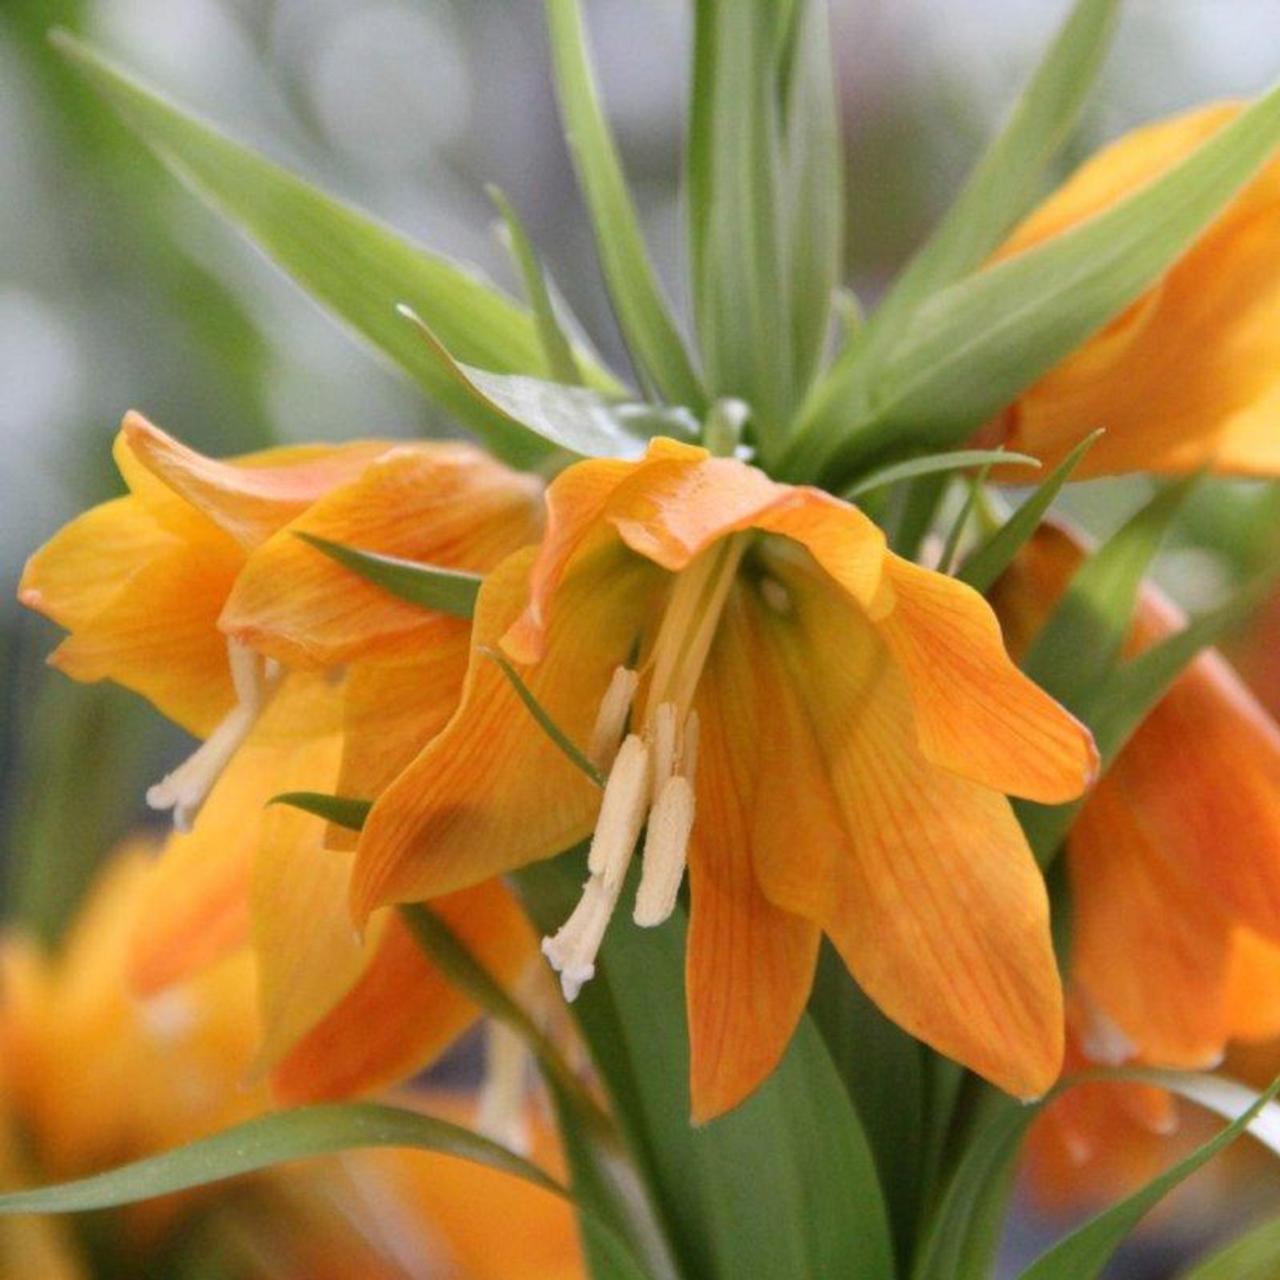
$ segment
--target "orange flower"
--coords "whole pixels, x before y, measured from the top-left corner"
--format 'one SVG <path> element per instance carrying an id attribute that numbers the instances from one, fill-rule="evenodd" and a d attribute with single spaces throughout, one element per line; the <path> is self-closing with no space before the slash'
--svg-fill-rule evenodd
<path id="1" fill-rule="evenodd" d="M 299 531 L 447 567 L 481 571 L 538 535 L 540 485 L 464 444 L 372 442 L 274 449 L 225 463 L 202 457 L 131 413 L 116 440 L 115 458 L 131 492 L 76 518 L 28 561 L 18 597 L 71 631 L 50 660 L 77 680 L 111 679 L 146 696 L 166 715 L 206 741 L 193 757 L 148 793 L 154 807 L 174 808 L 176 825 L 187 828 L 219 775 L 271 702 L 289 704 L 306 678 L 284 679 L 287 668 L 326 669 L 351 661 L 406 662 L 430 648 L 465 646 L 465 624 L 418 609 L 368 584 L 300 541 Z M 296 718 L 277 709 L 280 732 L 307 735 L 325 730 L 306 689 Z"/>
<path id="2" fill-rule="evenodd" d="M 1280 469 L 1280 237 L 1275 230 L 1280 212 L 1280 161 L 1271 161 L 1154 287 L 1025 392 L 1002 417 L 998 431 L 1011 447 L 1055 464 L 1087 433 L 1103 426 L 1107 432 L 1083 461 L 1076 478 L 1127 471 L 1185 472 L 1206 465 L 1227 473 L 1273 475 Z M 996 257 L 1008 258 L 1061 233 L 1111 205 L 1179 162 L 1238 114 L 1237 104 L 1218 104 L 1141 128 L 1098 153 L 1018 228 Z"/>
<path id="3" fill-rule="evenodd" d="M 804 1007 L 822 931 L 827 932 L 866 991 L 910 1031 L 1021 1096 L 1040 1093 L 1056 1075 L 1061 1053 L 1061 993 L 1049 943 L 1045 888 L 1003 793 L 1056 801 L 1079 795 L 1095 768 L 1088 732 L 1017 671 L 1005 653 L 993 614 L 976 592 L 888 553 L 881 532 L 857 510 L 816 490 L 778 485 L 748 465 L 660 439 L 640 462 L 586 461 L 564 471 L 548 490 L 549 528 L 543 546 L 513 555 L 487 578 L 476 614 L 473 656 L 458 714 L 376 802 L 359 844 L 352 901 L 359 919 L 381 904 L 447 894 L 565 849 L 594 830 L 590 878 L 578 911 L 544 947 L 571 998 L 588 977 L 646 815 L 649 819 L 635 920 L 656 925 L 672 911 L 688 848 L 692 894 L 687 980 L 694 1116 L 704 1120 L 739 1102 L 774 1068 Z M 485 651 L 500 644 L 551 718 L 609 774 L 604 794 L 543 733 Z"/>
<path id="4" fill-rule="evenodd" d="M 1215 1064 L 1233 1039 L 1261 1039 L 1280 1034 L 1280 729 L 1262 710 L 1219 654 L 1208 650 L 1191 664 L 1131 739 L 1086 802 L 1066 841 L 1073 914 L 1071 976 L 1085 1014 L 1082 1047 L 1094 1059 L 1115 1060 L 1135 1056 L 1157 1065 L 1192 1068 Z M 1026 647 L 1084 555 L 1064 529 L 1044 525 L 992 595 L 1015 653 Z M 1130 654 L 1145 649 L 1184 624 L 1180 613 L 1154 586 L 1144 588 L 1128 646 Z"/>

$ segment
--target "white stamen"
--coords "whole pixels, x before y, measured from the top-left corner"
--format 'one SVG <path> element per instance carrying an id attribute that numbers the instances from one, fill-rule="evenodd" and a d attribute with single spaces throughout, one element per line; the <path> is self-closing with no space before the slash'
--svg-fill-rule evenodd
<path id="1" fill-rule="evenodd" d="M 675 771 L 679 749 L 677 738 L 677 708 L 673 702 L 664 702 L 657 707 L 653 714 L 649 728 L 653 762 L 651 797 L 651 803 L 656 804 L 662 788 Z"/>
<path id="2" fill-rule="evenodd" d="M 238 701 L 203 743 L 181 764 L 146 791 L 146 803 L 154 810 L 172 809 L 174 827 L 179 831 L 189 831 L 206 798 L 237 750 L 249 735 L 279 681 L 281 671 L 277 662 L 263 660 L 255 651 L 230 639 L 227 646 L 232 681 Z"/>
<path id="3" fill-rule="evenodd" d="M 685 869 L 688 843 L 694 820 L 695 800 L 692 784 L 688 778 L 677 775 L 668 779 L 650 814 L 643 855 L 643 869 L 633 915 L 634 922 L 643 928 L 662 924 L 672 913 Z"/>
<path id="4" fill-rule="evenodd" d="M 530 1136 L 525 1106 L 531 1056 L 522 1038 L 503 1022 L 493 1019 L 487 1024 L 484 1078 L 480 1089 L 476 1125 L 480 1133 L 522 1155 L 529 1152 Z"/>
<path id="5" fill-rule="evenodd" d="M 759 582 L 760 594 L 767 605 L 775 612 L 782 615 L 789 615 L 792 610 L 792 602 L 790 593 L 781 581 L 767 575 L 762 577 Z"/>
<path id="6" fill-rule="evenodd" d="M 639 734 L 630 734 L 623 743 L 607 782 L 588 858 L 591 875 L 603 877 L 611 883 L 622 879 L 642 827 L 646 808 L 649 773 L 649 751 Z"/>
<path id="7" fill-rule="evenodd" d="M 595 968 L 594 962 L 621 890 L 621 883 L 612 889 L 607 887 L 602 877 L 591 876 L 585 884 L 582 896 L 570 917 L 554 936 L 542 940 L 542 951 L 554 969 L 560 974 L 562 990 L 566 1000 L 571 1002 L 576 999 L 583 985 L 594 976 Z"/>
<path id="8" fill-rule="evenodd" d="M 639 672 L 619 665 L 614 672 L 609 686 L 602 700 L 591 736 L 588 751 L 588 757 L 603 773 L 608 773 L 616 758 L 626 721 L 639 682 Z"/>
<path id="9" fill-rule="evenodd" d="M 1137 1050 L 1132 1041 L 1108 1014 L 1081 993 L 1080 1003 L 1085 1013 L 1085 1024 L 1081 1031 L 1081 1046 L 1086 1056 L 1093 1061 L 1107 1066 L 1118 1066 L 1136 1056 Z"/>
<path id="10" fill-rule="evenodd" d="M 700 720 L 696 710 L 691 710 L 685 720 L 681 742 L 679 759 L 677 763 L 679 774 L 692 782 L 696 775 L 700 729 Z"/>

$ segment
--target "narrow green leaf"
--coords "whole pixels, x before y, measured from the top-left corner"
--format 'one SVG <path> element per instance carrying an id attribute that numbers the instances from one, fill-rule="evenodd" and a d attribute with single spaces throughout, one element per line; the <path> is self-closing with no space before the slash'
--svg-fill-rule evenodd
<path id="1" fill-rule="evenodd" d="M 483 579 L 480 575 L 421 563 L 401 558 L 349 547 L 307 532 L 299 531 L 294 535 L 362 577 L 401 599 L 434 611 L 465 619 L 471 618 Z"/>
<path id="2" fill-rule="evenodd" d="M 480 651 L 497 664 L 541 729 L 569 760 L 598 786 L 603 787 L 606 779 L 601 772 L 555 722 L 526 684 L 516 669 L 500 651 L 487 646 Z"/>
<path id="3" fill-rule="evenodd" d="M 362 831 L 372 805 L 371 801 L 317 792 L 298 791 L 277 794 L 269 800 L 268 804 L 284 804 L 322 818 L 348 830 Z"/>
<path id="4" fill-rule="evenodd" d="M 1008 567 L 1026 542 L 1030 539 L 1062 488 L 1088 451 L 1104 432 L 1097 430 L 1081 441 L 1023 504 L 978 548 L 970 555 L 956 577 L 984 594 Z"/>
<path id="5" fill-rule="evenodd" d="M 1073 131 L 1109 49 L 1120 7 L 1119 0 L 1078 0 L 1014 107 L 1004 127 L 985 152 L 940 224 L 894 283 L 873 320 L 876 341 L 885 342 L 920 301 L 975 269 L 998 247 L 1034 202 L 1046 171 Z"/>
<path id="6" fill-rule="evenodd" d="M 1189 496 L 1197 477 L 1166 485 L 1080 567 L 1050 617 L 1035 638 L 1023 665 L 1028 674 L 1049 692 L 1074 709 L 1112 671 L 1130 628 L 1141 583 L 1167 530 Z"/>
<path id="7" fill-rule="evenodd" d="M 867 1280 L 888 1280 L 893 1274 L 892 1252 L 881 1190 L 862 1128 L 818 1033 L 806 1017 L 780 1067 L 755 1095 L 732 1112 L 698 1129 L 689 1125 L 689 1044 L 681 995 L 684 989 L 684 912 L 678 907 L 672 919 L 658 928 L 639 930 L 619 913 L 606 936 L 595 974 L 572 1007 L 622 1126 L 654 1194 L 683 1274 L 704 1280 L 792 1280 L 799 1276 L 847 1276 Z M 515 878 L 538 927 L 548 933 L 559 927 L 575 905 L 585 873 L 580 854 L 522 869 Z M 624 898 L 634 892 L 639 870 L 634 866 Z"/>
<path id="8" fill-rule="evenodd" d="M 57 47 L 119 112 L 124 120 L 183 182 L 243 231 L 307 292 L 403 370 L 503 458 L 517 465 L 531 465 L 548 451 L 540 441 L 513 433 L 508 423 L 481 408 L 444 372 L 394 314 L 397 302 L 411 305 L 463 359 L 503 372 L 544 375 L 548 372 L 532 316 L 473 272 L 425 250 L 378 221 L 330 197 L 184 111 L 62 30 L 50 36 Z M 616 379 L 592 365 L 588 381 L 607 390 L 616 389 Z"/>
<path id="9" fill-rule="evenodd" d="M 1207 1258 L 1195 1264 L 1187 1271 L 1180 1273 L 1180 1280 L 1274 1280 L 1280 1273 L 1280 1218 L 1273 1218 L 1247 1232 Z"/>
<path id="10" fill-rule="evenodd" d="M 812 0 L 781 0 L 774 4 L 723 4 L 713 0 L 699 0 L 695 6 L 694 75 L 687 153 L 691 274 L 699 343 L 711 395 L 739 397 L 750 404 L 757 443 L 767 460 L 775 451 L 792 404 L 794 375 L 787 256 L 781 200 L 783 56 L 793 14 Z M 799 79 L 793 88 L 799 130 L 805 130 L 802 114 L 814 106 Z M 825 318 L 830 289 L 807 304 L 820 306 Z M 802 64 L 795 69 L 797 78 L 814 69 Z M 807 39 L 819 39 L 819 27 Z"/>
<path id="11" fill-rule="evenodd" d="M 896 553 L 908 559 L 917 559 L 921 548 L 933 525 L 951 482 L 951 476 L 945 472 L 918 477 L 907 484 L 893 529 L 891 546 Z"/>
<path id="12" fill-rule="evenodd" d="M 1189 1156 L 1133 1194 L 1092 1219 L 1050 1249 L 1022 1273 L 1022 1280 L 1093 1280 L 1102 1270 L 1117 1248 L 1150 1210 L 1171 1191 L 1242 1135 L 1280 1090 L 1279 1077 L 1264 1094 L 1254 1097 L 1252 1104 L 1216 1135 Z M 1161 1073 L 1169 1079 L 1178 1073 Z"/>
<path id="13" fill-rule="evenodd" d="M 524 375 L 493 373 L 458 362 L 420 317 L 406 306 L 400 306 L 399 313 L 413 324 L 441 369 L 458 382 L 484 411 L 502 418 L 515 433 L 528 433 L 579 456 L 639 457 L 650 434 L 680 435 L 686 429 L 687 416 L 680 412 L 655 411 L 652 406 L 611 400 L 592 388 L 560 384 Z"/>
<path id="14" fill-rule="evenodd" d="M 995 465 L 1011 465 L 1039 468 L 1039 460 L 1029 455 L 1002 450 L 984 450 L 974 449 L 949 451 L 910 459 L 877 469 L 854 483 L 844 491 L 842 496 L 850 500 L 872 491 L 921 476 L 950 472 L 962 469 Z"/>
<path id="15" fill-rule="evenodd" d="M 841 136 L 840 112 L 825 0 L 799 0 L 783 76 L 782 183 L 794 387 L 797 397 L 803 394 L 818 367 L 828 335 L 832 310 L 842 271 L 845 210 L 843 177 L 845 160 Z"/>
<path id="16" fill-rule="evenodd" d="M 962 507 L 956 518 L 945 542 L 939 562 L 939 571 L 950 575 L 953 571 L 963 536 L 972 517 L 993 464 L 987 461 L 969 481 L 969 489 Z"/>
<path id="17" fill-rule="evenodd" d="M 367 1102 L 308 1106 L 259 1117 L 199 1141 L 103 1173 L 48 1187 L 0 1194 L 0 1214 L 78 1212 L 119 1206 L 261 1170 L 288 1161 L 332 1154 L 347 1150 L 387 1147 L 416 1148 L 460 1157 L 511 1175 L 567 1199 L 567 1189 L 537 1167 L 503 1147 L 461 1126 L 412 1111 Z"/>
<path id="18" fill-rule="evenodd" d="M 581 385 L 582 377 L 570 343 L 559 323 L 543 271 L 523 224 L 511 203 L 501 189 L 491 184 L 486 189 L 504 221 L 513 257 L 522 278 L 526 297 L 532 310 L 551 380 L 562 384 Z"/>
<path id="19" fill-rule="evenodd" d="M 558 92 L 567 137 L 594 226 L 599 254 L 623 335 L 643 373 L 650 377 L 668 403 L 686 406 L 700 414 L 705 406 L 705 395 L 665 301 L 644 245 L 639 223 L 593 77 L 578 0 L 547 0 L 547 13 Z"/>

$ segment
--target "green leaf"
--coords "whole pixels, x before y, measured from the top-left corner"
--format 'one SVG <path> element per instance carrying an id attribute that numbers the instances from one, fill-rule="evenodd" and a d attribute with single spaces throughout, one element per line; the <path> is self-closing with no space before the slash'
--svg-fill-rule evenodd
<path id="1" fill-rule="evenodd" d="M 606 780 L 602 773 L 555 722 L 526 684 L 516 669 L 498 649 L 486 647 L 480 651 L 497 664 L 541 729 L 569 760 L 598 786 L 603 787 Z"/>
<path id="2" fill-rule="evenodd" d="M 343 828 L 355 831 L 362 830 L 372 806 L 371 801 L 317 792 L 298 791 L 277 794 L 269 800 L 268 804 L 284 804 L 322 818 Z"/>
<path id="3" fill-rule="evenodd" d="M 1081 441 L 1004 524 L 970 555 L 956 576 L 980 592 L 985 593 L 1008 567 L 1025 544 L 1033 535 L 1062 488 L 1088 451 L 1104 432 L 1099 429 Z"/>
<path id="4" fill-rule="evenodd" d="M 943 289 L 914 311 L 895 342 L 872 360 L 853 354 L 839 377 L 832 377 L 808 410 L 786 463 L 786 474 L 803 478 L 830 471 L 835 477 L 891 444 L 909 440 L 921 447 L 941 447 L 964 438 L 1149 289 L 1212 223 L 1280 143 L 1280 90 L 1278 86 L 1250 106 L 1180 163 L 1096 215 L 1037 246 Z"/>
<path id="5" fill-rule="evenodd" d="M 349 547 L 303 531 L 297 531 L 296 536 L 350 570 L 399 598 L 427 609 L 465 619 L 471 618 L 483 579 L 480 575 L 421 563 L 401 558 Z"/>
<path id="6" fill-rule="evenodd" d="M 1039 468 L 1039 460 L 1029 455 L 1002 450 L 971 449 L 950 451 L 914 458 L 877 469 L 854 483 L 844 491 L 842 496 L 851 500 L 869 492 L 921 476 L 945 473 L 967 468 L 995 465 L 1012 465 Z"/>
<path id="7" fill-rule="evenodd" d="M 1274 1280 L 1280 1273 L 1280 1217 L 1264 1222 L 1181 1274 L 1181 1280 Z"/>
<path id="8" fill-rule="evenodd" d="M 794 375 L 782 190 L 782 62 L 793 15 L 806 0 L 781 0 L 774 4 L 724 4 L 714 0 L 699 0 L 695 6 L 694 65 L 687 162 L 691 276 L 699 342 L 711 395 L 740 397 L 750 404 L 758 444 L 766 460 L 774 454 L 792 404 Z M 793 90 L 798 130 L 805 130 L 804 113 L 812 108 L 803 79 L 807 67 L 801 63 Z M 830 302 L 829 290 L 817 301 L 825 317 Z M 826 251 L 815 247 L 814 269 Z M 820 40 L 820 27 L 804 37 Z M 819 235 L 825 230 L 826 216 L 820 214 Z M 811 184 L 808 196 L 820 194 Z"/>
<path id="9" fill-rule="evenodd" d="M 532 309 L 551 381 L 580 386 L 582 377 L 570 343 L 560 325 L 542 269 L 523 224 L 511 203 L 501 189 L 491 184 L 486 189 L 504 221 L 512 254 L 522 279 L 526 297 Z"/>
<path id="10" fill-rule="evenodd" d="M 623 334 L 641 371 L 652 380 L 668 403 L 686 406 L 700 414 L 705 406 L 705 395 L 668 308 L 645 249 L 639 222 L 599 99 L 586 48 L 586 39 L 578 0 L 547 0 L 547 14 L 558 92 L 566 134 L 594 226 L 599 255 Z"/>
<path id="11" fill-rule="evenodd" d="M 619 1121 L 652 1188 L 683 1274 L 711 1280 L 790 1280 L 804 1276 L 846 1276 L 880 1280 L 893 1276 L 892 1252 L 881 1191 L 862 1128 L 818 1033 L 806 1017 L 780 1067 L 755 1095 L 732 1112 L 698 1129 L 689 1125 L 689 1044 L 681 995 L 684 989 L 684 913 L 678 908 L 671 921 L 643 931 L 618 914 L 606 936 L 595 975 L 572 1006 Z M 578 854 L 518 871 L 516 881 L 540 930 L 554 932 L 574 908 L 585 872 Z M 627 893 L 634 889 L 638 871 L 634 866 Z"/>
<path id="12" fill-rule="evenodd" d="M 463 387 L 483 411 L 503 419 L 514 432 L 528 433 L 580 456 L 637 457 L 643 452 L 646 440 L 654 433 L 688 437 L 690 432 L 686 413 L 655 411 L 652 406 L 614 401 L 591 388 L 560 384 L 524 375 L 489 372 L 458 362 L 426 324 L 408 307 L 400 306 L 400 314 L 412 322 L 440 367 Z"/>
<path id="13" fill-rule="evenodd" d="M 938 227 L 896 280 L 873 319 L 874 341 L 885 342 L 922 300 L 979 267 L 1033 205 L 1048 167 L 1072 133 L 1111 43 L 1120 6 L 1119 0 L 1078 0 L 1031 80 L 1026 86 L 1000 134 L 991 143 Z"/>
<path id="14" fill-rule="evenodd" d="M 1116 1249 L 1149 1211 L 1172 1190 L 1238 1138 L 1260 1114 L 1280 1089 L 1279 1077 L 1263 1095 L 1253 1097 L 1252 1103 L 1221 1131 L 1189 1156 L 1133 1194 L 1092 1219 L 1050 1249 L 1022 1273 L 1022 1280 L 1091 1280 L 1099 1274 Z M 1166 1088 L 1175 1085 L 1177 1073 L 1159 1073 Z"/>
<path id="15" fill-rule="evenodd" d="M 394 312 L 402 301 L 422 315 L 461 358 L 503 372 L 543 375 L 549 373 L 532 316 L 473 272 L 425 250 L 382 223 L 330 197 L 184 111 L 62 30 L 50 37 L 137 134 L 184 183 L 243 231 L 308 293 L 412 378 L 507 462 L 530 466 L 548 452 L 537 438 L 515 433 L 504 419 L 480 408 L 455 380 L 448 377 Z M 607 390 L 617 389 L 616 379 L 592 365 L 588 381 Z"/>
<path id="16" fill-rule="evenodd" d="M 969 481 L 968 491 L 961 509 L 954 521 L 943 547 L 938 566 L 940 572 L 952 575 L 962 540 L 981 496 L 993 464 L 987 461 Z"/>

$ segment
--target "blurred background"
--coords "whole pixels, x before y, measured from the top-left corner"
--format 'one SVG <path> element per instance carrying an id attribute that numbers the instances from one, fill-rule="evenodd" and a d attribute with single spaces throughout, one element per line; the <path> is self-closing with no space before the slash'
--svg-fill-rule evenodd
<path id="1" fill-rule="evenodd" d="M 118 491 L 108 449 L 121 415 L 131 406 L 205 451 L 229 455 L 276 441 L 447 431 L 413 389 L 382 367 L 172 181 L 62 66 L 43 39 L 49 25 L 64 24 L 242 138 L 430 244 L 511 283 L 482 183 L 500 183 L 522 213 L 563 293 L 610 355 L 619 351 L 555 115 L 538 0 L 0 0 L 0 723 L 0 861 L 5 913 L 52 937 L 93 863 L 139 819 L 142 788 L 181 752 L 176 735 L 126 693 L 78 686 L 44 672 L 54 630 L 16 607 L 12 594 L 24 557 L 73 513 Z M 868 302 L 937 218 L 1067 6 L 1061 0 L 832 0 L 848 147 L 848 277 Z M 1214 97 L 1255 93 L 1276 71 L 1280 9 L 1274 0 L 1128 0 L 1122 33 L 1067 164 L 1139 121 Z M 607 100 L 660 267 L 678 297 L 682 236 L 678 175 L 688 30 L 684 0 L 596 0 L 586 6 Z M 1190 605 L 1205 603 L 1275 546 L 1280 503 L 1267 486 L 1211 486 L 1195 506 L 1161 568 L 1168 585 Z M 1187 1246 L 1174 1229 L 1131 1251 L 1118 1274 L 1158 1276 Z M 1096 528 L 1117 520 L 1128 504 L 1113 482 L 1078 489 L 1078 515 Z M 1238 654 L 1260 689 L 1280 702 L 1275 644 L 1244 637 Z M 1044 1224 L 1029 1210 L 1010 1251 L 1016 1256 Z"/>

